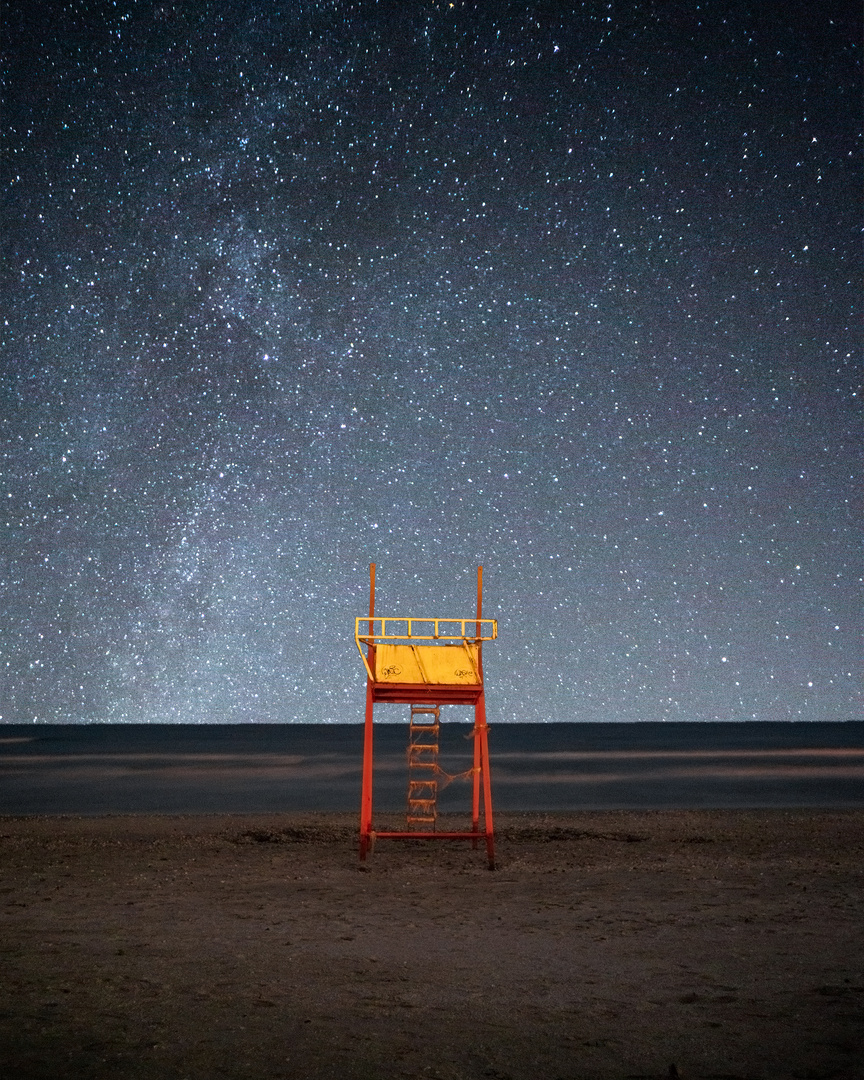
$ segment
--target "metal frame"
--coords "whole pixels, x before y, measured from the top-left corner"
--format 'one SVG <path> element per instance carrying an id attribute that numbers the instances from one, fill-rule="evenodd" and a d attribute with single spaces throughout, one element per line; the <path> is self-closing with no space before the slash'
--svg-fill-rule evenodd
<path id="1" fill-rule="evenodd" d="M 497 621 L 482 618 L 482 565 L 477 570 L 477 613 L 474 619 L 448 619 L 392 617 L 375 617 L 375 563 L 370 565 L 370 592 L 369 615 L 355 619 L 355 640 L 367 674 L 364 744 L 360 820 L 359 857 L 362 862 L 372 850 L 377 839 L 470 839 L 476 849 L 479 839 L 485 839 L 489 869 L 494 869 L 494 838 L 488 744 L 482 662 L 482 642 L 497 639 Z M 372 804 L 373 784 L 373 713 L 375 701 L 414 704 L 473 704 L 475 709 L 473 766 L 472 827 L 470 832 L 445 832 L 375 831 L 373 827 Z M 471 684 L 394 683 L 375 681 L 375 647 L 384 641 L 434 642 L 457 641 L 477 647 L 477 661 L 471 660 L 478 682 Z M 432 624 L 432 634 L 413 633 L 415 624 Z M 402 625 L 405 633 L 387 633 L 387 622 Z M 459 633 L 446 633 L 446 624 L 459 625 Z M 480 803 L 481 787 L 483 796 L 483 829 L 480 828 Z M 422 676 L 426 677 L 418 654 L 418 667 Z M 364 657 L 361 642 L 367 646 L 367 653 Z M 366 624 L 366 633 L 361 632 L 361 624 Z"/>

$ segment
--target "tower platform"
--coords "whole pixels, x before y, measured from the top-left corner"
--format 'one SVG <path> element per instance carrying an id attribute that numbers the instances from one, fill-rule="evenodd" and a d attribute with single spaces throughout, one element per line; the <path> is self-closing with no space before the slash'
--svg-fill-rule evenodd
<path id="1" fill-rule="evenodd" d="M 381 618 L 358 617 L 355 621 L 355 641 L 366 669 L 374 702 L 452 704 L 474 705 L 483 691 L 481 642 L 497 639 L 497 622 L 489 619 L 438 619 L 393 617 Z"/>

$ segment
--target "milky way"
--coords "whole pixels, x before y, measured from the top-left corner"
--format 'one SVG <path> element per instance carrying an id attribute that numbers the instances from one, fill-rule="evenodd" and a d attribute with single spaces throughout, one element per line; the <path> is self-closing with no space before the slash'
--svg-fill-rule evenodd
<path id="1" fill-rule="evenodd" d="M 860 456 L 858 327 L 860 129 L 859 5 L 786 2 L 660 3 L 240 2 L 155 4 L 119 2 L 4 5 L 3 402 L 2 721 L 360 721 L 366 678 L 353 642 L 353 618 L 367 610 L 369 561 L 377 562 L 379 614 L 473 615 L 476 565 L 485 564 L 485 614 L 500 619 L 499 640 L 485 649 L 490 720 L 836 720 L 856 717 L 860 567 L 854 494 Z"/>

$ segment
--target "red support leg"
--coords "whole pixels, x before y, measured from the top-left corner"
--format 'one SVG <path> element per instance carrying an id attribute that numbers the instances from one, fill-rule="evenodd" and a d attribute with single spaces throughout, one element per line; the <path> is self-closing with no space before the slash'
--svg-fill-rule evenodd
<path id="1" fill-rule="evenodd" d="M 472 803 L 472 829 L 473 833 L 479 833 L 479 814 L 482 761 L 481 751 L 482 747 L 479 728 L 479 699 L 475 706 L 475 722 L 473 736 L 473 769 L 472 780 L 473 784 Z M 473 848 L 477 849 L 477 839 L 475 838 L 472 844 Z"/>
<path id="2" fill-rule="evenodd" d="M 472 828 L 475 833 L 479 832 L 479 803 L 482 762 L 482 745 L 480 737 L 480 726 L 485 723 L 485 706 L 480 705 L 483 699 L 482 694 L 475 704 L 475 715 L 473 769 Z M 477 621 L 475 631 L 477 637 L 481 637 L 482 601 L 482 565 L 477 567 Z M 477 653 L 478 670 L 482 684 L 482 646 L 478 642 Z M 476 850 L 477 842 L 475 838 L 472 845 Z"/>
<path id="3" fill-rule="evenodd" d="M 364 750 L 361 799 L 360 832 L 360 860 L 364 862 L 371 843 L 372 821 L 373 748 L 373 688 L 371 680 L 367 678 L 364 736 Z M 375 593 L 375 563 L 370 565 L 369 635 L 373 634 L 374 601 Z M 368 660 L 371 668 L 374 672 L 374 646 L 370 644 L 368 650 Z"/>
<path id="4" fill-rule="evenodd" d="M 367 687 L 364 736 L 364 751 L 362 781 L 360 835 L 360 860 L 364 862 L 369 847 L 372 824 L 372 791 L 373 769 L 373 707 L 372 686 L 371 682 L 367 682 Z"/>
<path id="5" fill-rule="evenodd" d="M 485 704 L 485 694 L 481 693 L 476 706 L 476 723 L 478 730 L 475 742 L 480 741 L 481 749 L 480 753 L 483 782 L 484 806 L 484 821 L 488 862 L 490 870 L 495 868 L 494 849 L 494 834 L 492 810 L 491 781 L 488 745 L 488 728 L 486 723 Z"/>

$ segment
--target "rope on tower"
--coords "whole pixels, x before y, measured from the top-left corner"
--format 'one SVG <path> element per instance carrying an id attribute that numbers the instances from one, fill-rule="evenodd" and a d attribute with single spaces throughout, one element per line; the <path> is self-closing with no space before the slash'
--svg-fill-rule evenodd
<path id="1" fill-rule="evenodd" d="M 435 770 L 436 773 L 445 778 L 441 786 L 441 790 L 447 787 L 452 782 L 458 780 L 464 780 L 471 779 L 475 773 L 479 773 L 483 770 L 473 767 L 456 774 L 449 774 L 438 765 L 436 763 Z"/>

